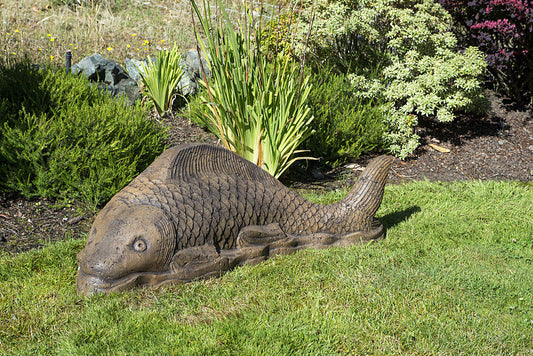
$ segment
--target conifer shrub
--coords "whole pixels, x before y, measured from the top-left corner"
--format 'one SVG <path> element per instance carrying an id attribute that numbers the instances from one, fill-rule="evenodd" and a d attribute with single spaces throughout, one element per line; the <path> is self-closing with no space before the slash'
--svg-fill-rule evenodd
<path id="1" fill-rule="evenodd" d="M 389 111 L 388 105 L 369 100 L 356 97 L 350 84 L 345 75 L 338 73 L 315 73 L 311 78 L 312 88 L 309 98 L 309 105 L 315 118 L 311 125 L 314 132 L 305 142 L 305 147 L 310 150 L 312 156 L 322 159 L 325 164 L 335 166 L 358 157 L 363 153 L 383 151 L 386 145 L 383 140 L 384 126 L 384 117 Z"/>
<path id="2" fill-rule="evenodd" d="M 0 125 L 2 132 L 0 139 L 0 190 L 19 193 L 28 198 L 36 196 L 59 199 L 80 199 L 93 208 L 105 202 L 152 162 L 164 150 L 165 131 L 147 119 L 147 110 L 140 105 L 127 107 L 124 100 L 111 98 L 90 86 L 85 78 L 50 69 L 36 69 L 23 62 L 0 67 Z"/>

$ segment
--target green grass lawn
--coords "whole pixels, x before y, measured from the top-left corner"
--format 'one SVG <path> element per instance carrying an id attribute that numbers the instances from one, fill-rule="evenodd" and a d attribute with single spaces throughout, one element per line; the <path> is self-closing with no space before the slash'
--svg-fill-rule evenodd
<path id="1" fill-rule="evenodd" d="M 533 350 L 533 190 L 531 183 L 490 182 L 436 183 L 422 182 L 388 186 L 378 216 L 388 229 L 387 239 L 369 245 L 305 251 L 289 256 L 277 257 L 256 266 L 239 268 L 218 279 L 197 282 L 155 290 L 142 290 L 88 298 L 75 295 L 76 264 L 74 255 L 85 245 L 82 239 L 52 244 L 41 250 L 0 258 L 0 354 L 61 354 L 74 355 L 117 354 L 199 354 L 273 355 L 279 354 L 532 354 Z M 334 193 L 324 196 L 311 196 L 313 201 L 327 202 L 340 198 L 343 194 Z"/>

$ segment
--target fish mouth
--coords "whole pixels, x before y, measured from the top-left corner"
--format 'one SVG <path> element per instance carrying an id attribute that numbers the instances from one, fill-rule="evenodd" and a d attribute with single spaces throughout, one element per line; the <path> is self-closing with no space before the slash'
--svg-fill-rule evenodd
<path id="1" fill-rule="evenodd" d="M 150 288 L 156 288 L 163 285 L 180 283 L 181 279 L 176 279 L 176 275 L 171 272 L 152 273 L 148 272 L 133 273 L 117 280 L 112 280 L 90 274 L 84 272 L 81 266 L 79 266 L 76 281 L 77 292 L 83 295 L 90 296 L 95 294 L 117 292 L 130 289 L 137 287 L 150 286 Z"/>

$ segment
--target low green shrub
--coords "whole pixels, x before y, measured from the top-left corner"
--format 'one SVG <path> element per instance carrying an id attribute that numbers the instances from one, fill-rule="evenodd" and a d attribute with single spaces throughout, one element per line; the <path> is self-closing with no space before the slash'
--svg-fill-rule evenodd
<path id="1" fill-rule="evenodd" d="M 28 198 L 38 196 L 61 199 L 81 199 L 93 208 L 105 202 L 154 160 L 164 149 L 165 130 L 146 119 L 148 110 L 139 105 L 127 107 L 122 99 L 113 99 L 91 87 L 84 78 L 67 74 L 63 71 L 33 69 L 26 63 L 19 63 L 0 68 L 0 125 L 2 132 L 0 139 L 0 189 L 4 191 L 15 191 Z"/>
<path id="2" fill-rule="evenodd" d="M 293 46 L 294 40 L 294 27 L 298 20 L 298 18 L 295 13 L 287 11 L 272 19 L 265 24 L 261 29 L 261 51 L 266 54 L 270 60 L 286 57 L 294 58 L 294 50 Z"/>
<path id="3" fill-rule="evenodd" d="M 335 166 L 358 157 L 363 153 L 374 151 L 380 151 L 385 148 L 383 139 L 384 129 L 384 117 L 388 111 L 388 105 L 359 98 L 354 95 L 352 86 L 343 74 L 329 73 L 316 73 L 311 77 L 312 89 L 309 96 L 309 105 L 315 118 L 310 126 L 314 129 L 314 134 L 309 137 L 305 143 L 306 148 L 310 150 L 312 156 L 322 158 L 326 164 Z"/>

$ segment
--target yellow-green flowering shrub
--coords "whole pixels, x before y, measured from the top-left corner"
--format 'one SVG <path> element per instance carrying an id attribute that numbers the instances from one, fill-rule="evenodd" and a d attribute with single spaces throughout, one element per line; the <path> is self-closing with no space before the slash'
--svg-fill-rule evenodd
<path id="1" fill-rule="evenodd" d="M 308 25 L 312 20 L 313 28 L 309 41 L 310 58 L 315 58 L 319 61 L 331 61 L 328 57 L 333 57 L 346 68 L 357 96 L 383 100 L 391 103 L 391 112 L 387 119 L 387 127 L 384 140 L 389 143 L 389 150 L 402 158 L 415 148 L 417 138 L 412 129 L 416 122 L 414 115 L 434 116 L 441 122 L 453 121 L 456 111 L 481 111 L 485 109 L 481 81 L 486 65 L 483 54 L 474 46 L 461 51 L 456 50 L 456 39 L 450 30 L 452 25 L 451 17 L 440 5 L 430 0 L 364 0 L 350 1 L 306 0 L 297 35 L 300 45 L 295 48 L 300 54 L 304 51 Z"/>
<path id="2" fill-rule="evenodd" d="M 275 59 L 281 59 L 285 56 L 289 56 L 292 60 L 294 55 L 293 50 L 293 28 L 298 19 L 294 13 L 285 12 L 279 15 L 266 23 L 264 27 L 261 28 L 260 38 L 261 42 L 261 50 L 271 61 Z"/>

